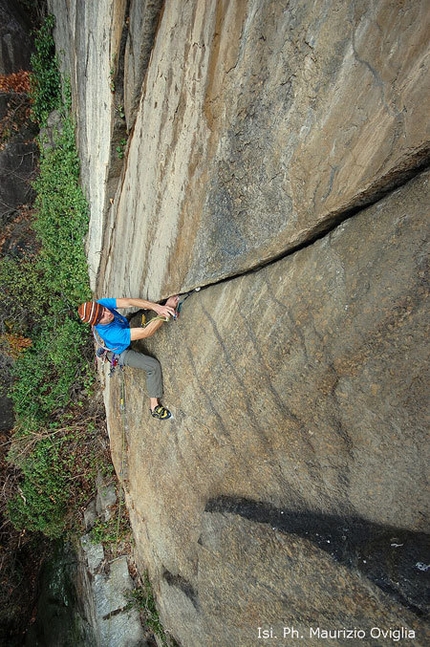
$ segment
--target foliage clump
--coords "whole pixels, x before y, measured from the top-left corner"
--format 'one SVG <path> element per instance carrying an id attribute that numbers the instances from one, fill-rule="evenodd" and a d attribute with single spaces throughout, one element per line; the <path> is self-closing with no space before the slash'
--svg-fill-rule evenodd
<path id="1" fill-rule="evenodd" d="M 29 95 L 30 85 L 30 72 L 21 70 L 15 73 L 4 75 L 0 75 L 0 92 L 3 96 L 6 103 L 6 109 L 0 121 L 0 150 L 4 149 L 9 141 L 17 134 L 29 120 L 31 112 L 31 104 Z"/>
<path id="2" fill-rule="evenodd" d="M 140 586 L 126 593 L 128 600 L 128 609 L 134 608 L 138 610 L 141 619 L 142 625 L 147 627 L 158 639 L 156 644 L 160 644 L 164 647 L 168 645 L 177 644 L 171 638 L 167 636 L 162 625 L 157 608 L 155 598 L 149 577 L 146 572 L 140 582 Z"/>
<path id="3" fill-rule="evenodd" d="M 80 186 L 80 166 L 75 144 L 74 124 L 67 105 L 68 89 L 62 90 L 52 34 L 54 23 L 52 16 L 48 16 L 37 35 L 30 79 L 32 116 L 41 128 L 46 125 L 48 115 L 55 109 L 61 116 L 61 121 L 47 147 L 40 136 L 40 158 L 38 178 L 33 184 L 37 196 L 34 204 L 31 227 L 36 242 L 30 252 L 6 256 L 0 260 L 0 280 L 3 288 L 2 311 L 2 345 L 13 359 L 13 384 L 10 395 L 14 403 L 15 427 L 8 459 L 15 469 L 15 488 L 8 500 L 7 511 L 9 519 L 18 530 L 39 531 L 51 538 L 59 537 L 70 524 L 94 484 L 95 474 L 102 468 L 108 454 L 107 448 L 97 440 L 97 425 L 104 427 L 103 405 L 92 402 L 95 377 L 92 343 L 87 330 L 78 320 L 76 309 L 78 304 L 91 298 L 84 244 L 88 228 L 88 206 Z"/>
<path id="4" fill-rule="evenodd" d="M 53 35 L 53 31 L 55 20 L 52 15 L 48 15 L 37 34 L 35 41 L 35 52 L 31 57 L 32 74 L 31 75 L 31 90 L 33 109 L 33 115 L 36 122 L 44 126 L 51 111 L 62 108 L 61 78 Z"/>

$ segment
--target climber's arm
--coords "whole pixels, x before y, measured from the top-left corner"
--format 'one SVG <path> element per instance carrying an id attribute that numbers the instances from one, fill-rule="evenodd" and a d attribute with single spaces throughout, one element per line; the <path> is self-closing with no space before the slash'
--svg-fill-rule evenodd
<path id="1" fill-rule="evenodd" d="M 130 308 L 135 307 L 141 309 L 150 310 L 154 311 L 157 315 L 169 317 L 175 315 L 175 310 L 170 306 L 165 305 L 163 306 L 159 304 L 142 299 L 136 298 L 116 298 L 116 307 L 121 309 L 122 308 Z"/>
<path id="2" fill-rule="evenodd" d="M 143 328 L 130 328 L 130 335 L 131 341 L 143 339 L 147 338 L 151 336 L 162 326 L 165 321 L 165 319 L 154 318 L 151 322 L 150 320 L 147 325 Z"/>

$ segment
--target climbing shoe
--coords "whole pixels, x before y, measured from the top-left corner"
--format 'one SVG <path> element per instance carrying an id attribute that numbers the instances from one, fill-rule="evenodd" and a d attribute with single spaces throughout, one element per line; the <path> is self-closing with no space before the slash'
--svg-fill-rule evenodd
<path id="1" fill-rule="evenodd" d="M 162 405 L 158 405 L 152 410 L 151 411 L 151 416 L 155 418 L 161 420 L 165 420 L 170 419 L 172 415 L 170 411 Z"/>

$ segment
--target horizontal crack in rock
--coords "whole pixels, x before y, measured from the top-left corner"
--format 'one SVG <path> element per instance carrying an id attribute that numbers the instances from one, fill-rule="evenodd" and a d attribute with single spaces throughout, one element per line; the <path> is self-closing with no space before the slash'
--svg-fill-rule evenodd
<path id="1" fill-rule="evenodd" d="M 430 146 L 427 145 L 415 153 L 413 158 L 409 157 L 407 168 L 406 162 L 394 171 L 381 179 L 358 198 L 357 204 L 345 210 L 333 213 L 313 229 L 306 239 L 295 244 L 263 263 L 253 266 L 248 269 L 199 286 L 197 289 L 204 289 L 257 272 L 265 267 L 272 265 L 312 245 L 331 233 L 343 223 L 387 197 L 430 168 Z M 412 158 L 414 163 L 412 168 L 410 165 Z"/>

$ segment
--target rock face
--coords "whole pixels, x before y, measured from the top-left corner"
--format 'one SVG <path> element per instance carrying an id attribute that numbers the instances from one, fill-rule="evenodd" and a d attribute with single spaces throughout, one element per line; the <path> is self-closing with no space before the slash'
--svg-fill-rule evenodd
<path id="1" fill-rule="evenodd" d="M 132 254 L 106 256 L 105 283 L 100 287 L 122 289 L 118 278 L 130 273 L 130 264 L 139 269 L 130 278 L 130 287 L 162 295 L 214 281 L 247 270 L 294 248 L 362 204 L 373 200 L 428 156 L 428 121 L 425 116 L 428 87 L 427 4 L 419 1 L 406 11 L 400 3 L 383 2 L 370 9 L 365 3 L 328 2 L 324 11 L 307 3 L 255 2 L 167 4 L 159 28 L 122 179 L 106 232 L 104 249 L 109 249 L 119 238 Z M 134 252 L 133 237 L 143 241 Z M 129 227 L 130 214 L 134 214 L 135 226 Z"/>
<path id="2" fill-rule="evenodd" d="M 259 645 L 268 637 L 270 644 L 315 645 L 328 638 L 324 631 L 358 630 L 348 644 L 373 645 L 402 638 L 424 646 L 428 641 L 426 582 L 428 577 L 427 398 L 428 275 L 426 266 L 429 213 L 428 130 L 429 59 L 427 2 L 378 2 L 205 2 L 196 0 L 180 3 L 97 3 L 97 11 L 81 3 L 50 0 L 57 17 L 57 41 L 71 70 L 85 183 L 92 210 L 88 247 L 93 286 L 98 296 L 139 296 L 155 300 L 200 286 L 184 303 L 179 321 L 167 324 L 141 348 L 158 357 L 164 368 L 165 400 L 175 419 L 164 424 L 149 418 L 144 376 L 131 369 L 125 370 L 126 416 L 119 411 L 120 377 L 105 378 L 105 395 L 114 464 L 123 483 L 136 541 L 136 559 L 150 574 L 165 627 L 183 647 Z M 120 165 L 111 144 L 119 131 L 117 94 L 121 96 L 128 140 Z M 109 86 L 110 60 L 116 59 L 114 93 Z M 128 84 L 121 87 L 121 69 Z"/>
<path id="3" fill-rule="evenodd" d="M 33 27 L 27 11 L 15 0 L 0 0 L 0 74 L 8 74 L 22 70 L 28 70 L 30 61 L 31 54 L 33 50 L 33 41 L 30 35 L 30 31 Z"/>
<path id="4" fill-rule="evenodd" d="M 108 562 L 102 543 L 98 543 L 91 531 L 97 519 L 105 521 L 111 517 L 116 499 L 115 487 L 104 483 L 100 474 L 97 478 L 97 495 L 84 512 L 87 532 L 75 546 L 58 541 L 52 556 L 45 563 L 39 585 L 40 589 L 36 618 L 26 635 L 25 646 L 43 645 L 49 647 L 149 647 L 137 608 L 130 605 L 130 594 L 134 587 L 128 568 L 127 557 L 123 555 L 117 556 Z"/>
<path id="5" fill-rule="evenodd" d="M 428 563 L 426 467 L 428 459 L 425 421 L 426 361 L 423 351 L 428 318 L 425 307 L 424 232 L 428 215 L 428 177 L 426 173 L 389 197 L 339 226 L 329 235 L 294 254 L 259 271 L 198 292 L 186 301 L 179 321 L 168 325 L 147 346 L 164 365 L 167 404 L 173 404 L 175 419 L 167 428 L 149 420 L 141 376 L 126 372 L 128 425 L 128 502 L 136 534 L 136 548 L 142 564 L 152 564 L 154 579 L 160 582 L 160 603 L 167 626 L 183 645 L 257 645 L 257 627 L 294 624 L 306 633 L 308 626 L 358 626 L 369 632 L 373 626 L 395 626 L 403 622 L 423 636 L 423 624 L 412 613 L 425 611 L 425 575 L 416 564 Z M 120 467 L 121 426 L 118 410 L 119 386 L 116 380 L 107 380 L 107 399 L 115 464 Z"/>
<path id="6" fill-rule="evenodd" d="M 31 185 L 38 159 L 38 149 L 37 144 L 33 141 L 24 141 L 20 135 L 16 135 L 14 139 L 6 144 L 3 150 L 0 150 L 0 201 L 1 205 L 0 224 L 3 226 L 12 220 L 21 206 L 31 204 L 34 199 L 34 192 Z"/>
<path id="7" fill-rule="evenodd" d="M 38 159 L 38 148 L 34 140 L 37 131 L 28 124 L 28 119 L 24 120 L 20 116 L 28 104 L 27 96 L 0 90 L 0 122 L 1 126 L 0 155 L 0 225 L 3 229 L 16 214 L 19 207 L 32 203 L 34 195 L 31 185 Z M 30 69 L 30 59 L 33 49 L 33 40 L 30 35 L 32 25 L 28 15 L 17 2 L 10 0 L 0 0 L 0 75 L 7 75 Z M 12 135 L 3 137 L 10 130 Z"/>
<path id="8" fill-rule="evenodd" d="M 148 647 L 140 621 L 137 609 L 127 609 L 128 600 L 126 594 L 131 592 L 133 588 L 133 583 L 129 574 L 126 556 L 121 556 L 110 562 L 108 575 L 103 571 L 104 553 L 102 544 L 92 544 L 89 536 L 84 536 L 81 540 L 80 557 L 86 568 L 80 570 L 81 579 L 80 588 L 81 597 L 86 600 L 85 617 L 89 620 L 93 635 L 81 644 L 97 647 L 108 645 L 112 647 Z"/>

